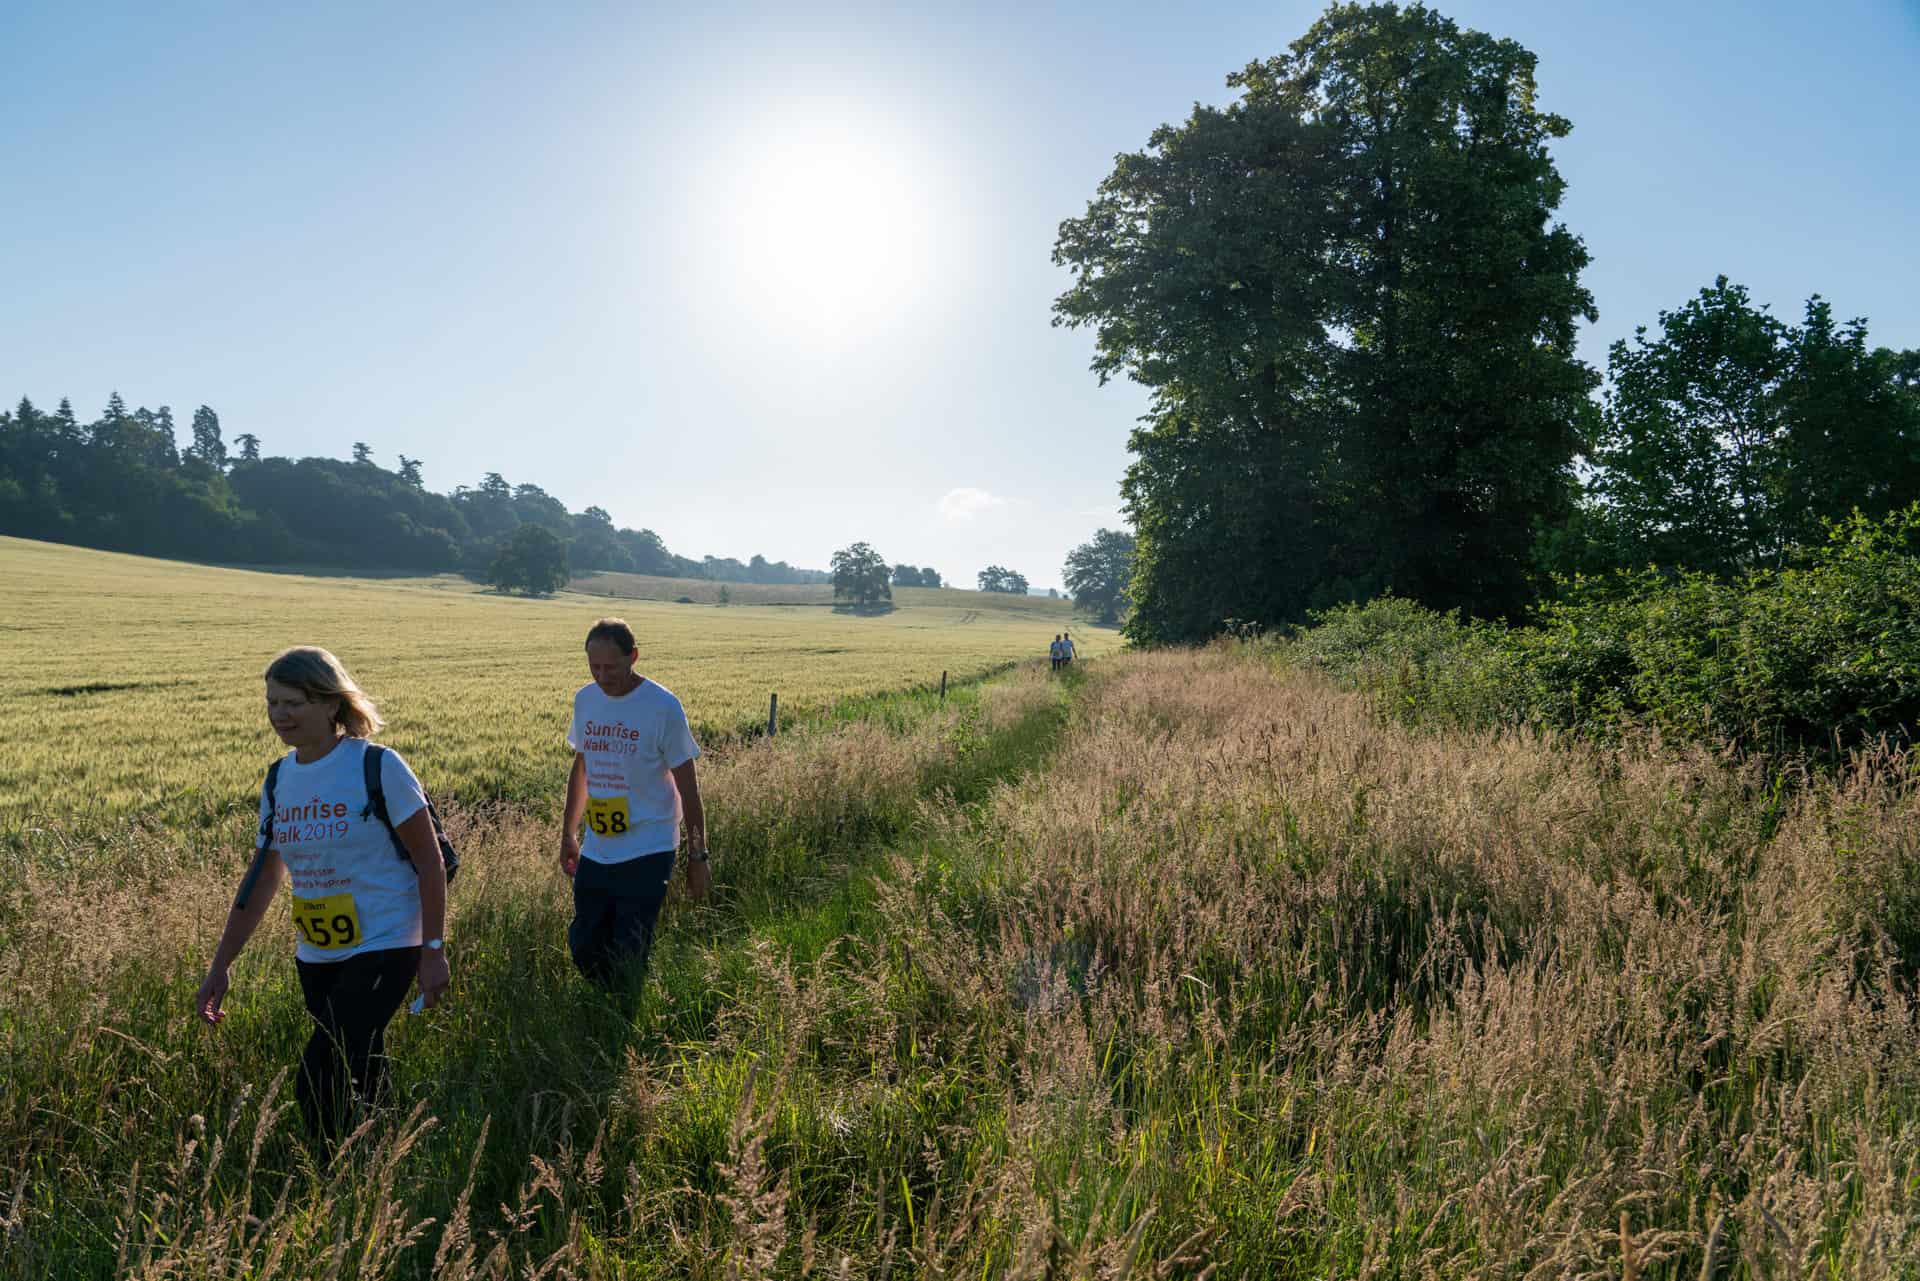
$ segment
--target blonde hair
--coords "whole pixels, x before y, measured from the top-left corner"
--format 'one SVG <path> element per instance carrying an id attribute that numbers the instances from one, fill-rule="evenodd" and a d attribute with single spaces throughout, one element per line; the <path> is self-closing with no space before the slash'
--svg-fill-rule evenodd
<path id="1" fill-rule="evenodd" d="M 366 739 L 385 725 L 372 699 L 359 687 L 339 660 L 327 650 L 312 646 L 297 646 L 283 651 L 269 665 L 264 674 L 265 680 L 300 690 L 310 700 L 338 700 L 333 722 L 350 737 Z"/>

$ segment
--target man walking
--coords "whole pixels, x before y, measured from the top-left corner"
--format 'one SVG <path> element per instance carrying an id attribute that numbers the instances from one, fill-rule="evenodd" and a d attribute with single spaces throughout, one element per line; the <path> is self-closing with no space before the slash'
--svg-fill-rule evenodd
<path id="1" fill-rule="evenodd" d="M 1057 672 L 1061 669 L 1063 652 L 1061 635 L 1057 633 L 1049 648 L 1051 670 Z"/>
<path id="2" fill-rule="evenodd" d="M 711 882 L 703 809 L 693 763 L 699 753 L 682 706 L 671 692 L 635 672 L 638 650 L 632 630 L 622 619 L 605 618 L 592 625 L 585 646 L 592 681 L 576 693 L 567 743 L 575 754 L 566 792 L 560 847 L 560 869 L 572 879 L 575 913 L 567 938 L 576 967 L 594 984 L 609 989 L 637 981 L 644 971 L 660 909 L 665 899 L 684 820 L 688 844 L 687 891 L 695 900 L 705 897 Z"/>

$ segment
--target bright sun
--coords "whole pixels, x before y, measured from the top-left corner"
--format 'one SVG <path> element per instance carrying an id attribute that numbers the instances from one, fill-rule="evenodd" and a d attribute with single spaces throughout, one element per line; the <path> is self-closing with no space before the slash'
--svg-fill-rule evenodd
<path id="1" fill-rule="evenodd" d="M 921 160 L 909 138 L 890 130 L 849 123 L 773 125 L 728 158 L 734 169 L 715 184 L 725 208 L 715 210 L 714 230 L 724 232 L 715 248 L 731 266 L 737 303 L 764 325 L 787 338 L 845 342 L 890 324 L 927 289 L 933 257 L 930 209 Z"/>

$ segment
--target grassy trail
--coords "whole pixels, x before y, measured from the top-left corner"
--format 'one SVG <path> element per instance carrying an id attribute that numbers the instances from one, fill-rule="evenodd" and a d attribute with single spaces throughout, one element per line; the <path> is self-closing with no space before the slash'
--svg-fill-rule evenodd
<path id="1" fill-rule="evenodd" d="M 344 1204 L 366 1208 L 366 1181 L 405 1146 L 404 1185 L 378 1213 L 446 1223 L 464 1197 L 487 1212 L 475 1216 L 517 1258 L 548 1254 L 568 1243 L 541 1213 L 524 1222 L 491 1212 L 523 1195 L 532 1152 L 553 1160 L 606 1139 L 645 1080 L 671 1083 L 679 1114 L 653 1196 L 671 1194 L 670 1168 L 702 1218 L 712 1213 L 744 1080 L 758 1057 L 731 1036 L 765 995 L 770 965 L 819 969 L 875 935 L 875 888 L 929 793 L 962 809 L 1043 761 L 1067 720 L 1069 683 L 1020 671 L 991 683 L 955 682 L 945 702 L 928 690 L 850 704 L 776 740 L 736 746 L 707 774 L 719 878 L 708 904 L 669 904 L 641 1007 L 633 1015 L 579 983 L 565 957 L 566 894 L 548 854 L 551 824 L 528 814 L 457 823 L 471 870 L 456 889 L 457 1003 L 416 1025 L 399 1019 L 392 1040 L 399 1093 L 420 1099 L 436 1118 L 418 1135 L 384 1131 L 326 1180 L 312 1171 L 293 1138 L 285 1088 L 260 1093 L 295 1056 L 305 1030 L 295 981 L 272 921 L 236 969 L 232 1017 L 212 1038 L 182 1018 L 226 898 L 218 874 L 170 886 L 176 935 L 195 938 L 196 947 L 135 947 L 114 938 L 83 976 L 62 969 L 78 921 L 49 922 L 58 892 L 48 878 L 15 902 L 12 976 L 33 1000 L 0 1016 L 8 1097 L 4 1112 L 5 1168 L 16 1172 L 3 1260 L 5 1276 L 119 1276 L 144 1255 L 157 1275 L 201 1275 L 233 1250 L 259 1268 L 265 1250 L 247 1250 L 240 1215 L 264 1216 L 308 1252 L 260 1275 L 307 1275 L 339 1252 L 325 1243 Z M 428 1257 L 398 1247 L 407 1230 L 396 1217 L 392 1237 L 370 1256 L 357 1251 L 346 1275 L 428 1275 Z M 152 883 L 119 888 L 100 882 L 109 927 L 131 923 L 118 909 L 154 894 Z"/>
<path id="2" fill-rule="evenodd" d="M 1920 1251 L 1920 1027 L 1913 956 L 1920 931 L 1920 769 L 1896 753 L 1781 793 L 1766 774 L 1716 758 L 1525 733 L 1416 730 L 1379 719 L 1362 699 L 1250 651 L 1110 656 L 1066 683 L 1027 668 L 937 703 L 922 697 L 739 751 L 708 774 L 722 893 L 667 919 L 645 1008 L 630 1024 L 570 974 L 550 821 L 509 813 L 470 828 L 455 934 L 459 1005 L 399 1029 L 401 1080 L 426 1111 L 380 1131 L 326 1179 L 311 1177 L 261 1088 L 294 1056 L 304 1024 L 285 957 L 256 954 L 236 976 L 235 1018 L 212 1039 L 184 1016 L 229 885 L 191 870 L 76 903 L 69 880 L 27 879 L 0 1008 L 0 1153 L 13 1188 L 0 1214 L 5 1275 L 324 1278 L 1151 1277 L 1520 1277 L 1913 1278 Z"/>

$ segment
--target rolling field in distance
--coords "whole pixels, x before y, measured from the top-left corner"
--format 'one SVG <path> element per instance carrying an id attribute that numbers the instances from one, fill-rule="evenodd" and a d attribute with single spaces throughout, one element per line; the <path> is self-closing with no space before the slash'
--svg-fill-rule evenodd
<path id="1" fill-rule="evenodd" d="M 639 636 L 642 672 L 679 695 L 703 741 L 726 737 L 764 719 L 768 693 L 778 691 L 784 716 L 806 716 L 849 698 L 937 683 L 942 669 L 960 681 L 1042 653 L 1055 632 L 1074 625 L 1066 602 L 945 590 L 904 590 L 894 612 L 870 617 L 841 614 L 815 604 L 746 604 L 742 597 L 771 589 L 733 585 L 735 603 L 722 607 L 567 593 L 546 601 L 498 596 L 456 577 L 367 579 L 225 569 L 0 537 L 0 841 L 16 845 L 27 828 L 144 821 L 191 828 L 253 801 L 264 766 L 279 750 L 262 711 L 260 673 L 274 654 L 291 644 L 320 644 L 336 652 L 379 703 L 390 724 L 380 737 L 408 755 L 434 793 L 471 801 L 526 798 L 558 784 L 566 760 L 563 740 L 571 693 L 587 679 L 580 640 L 595 617 L 626 616 Z M 1118 647 L 1117 633 L 1075 627 L 1085 654 Z M 716 585 L 654 579 L 661 594 Z"/>
<path id="2" fill-rule="evenodd" d="M 748 584 L 607 572 L 577 576 L 568 586 L 575 593 L 678 603 L 684 597 L 696 604 L 720 604 L 722 591 L 732 605 L 799 605 L 828 607 L 835 604 L 830 584 Z M 1052 624 L 1056 630 L 1085 628 L 1092 635 L 1091 624 L 1071 618 L 1069 602 L 1041 597 L 970 591 L 947 587 L 937 589 L 896 587 L 892 597 L 897 608 L 949 608 L 964 612 L 989 610 Z"/>

